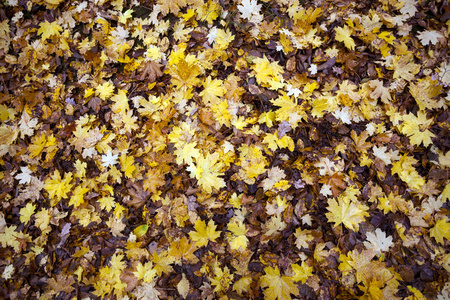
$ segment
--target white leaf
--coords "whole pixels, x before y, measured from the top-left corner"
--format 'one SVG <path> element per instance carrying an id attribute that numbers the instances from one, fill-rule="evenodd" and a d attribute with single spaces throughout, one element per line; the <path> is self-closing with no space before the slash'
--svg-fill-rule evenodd
<path id="1" fill-rule="evenodd" d="M 102 155 L 102 166 L 107 167 L 113 165 L 117 164 L 118 154 L 112 155 L 112 154 L 111 150 L 108 150 L 106 154 L 107 155 Z"/>
<path id="2" fill-rule="evenodd" d="M 30 183 L 32 176 L 32 171 L 27 167 L 21 167 L 21 173 L 15 176 L 15 179 L 19 180 L 19 184 L 25 184 Z"/>
<path id="3" fill-rule="evenodd" d="M 428 30 L 430 31 L 424 31 L 419 33 L 418 37 L 421 42 L 422 45 L 425 46 L 431 44 L 435 45 L 439 40 L 440 39 L 444 38 L 444 37 L 440 32 L 432 30 Z"/>
<path id="4" fill-rule="evenodd" d="M 350 108 L 348 107 L 344 107 L 339 110 L 335 112 L 332 113 L 334 117 L 340 120 L 345 124 L 351 124 L 350 112 Z"/>
<path id="5" fill-rule="evenodd" d="M 252 15 L 259 15 L 259 12 L 261 8 L 261 5 L 258 5 L 256 0 L 244 0 L 240 3 L 243 5 L 238 5 L 237 7 L 240 13 L 241 13 L 241 18 L 250 20 L 252 17 Z"/>
<path id="6" fill-rule="evenodd" d="M 389 249 L 393 244 L 392 240 L 392 236 L 386 236 L 386 233 L 381 230 L 382 229 L 377 228 L 374 233 L 370 232 L 366 234 L 367 238 L 364 244 L 367 250 L 372 249 L 377 253 L 381 253 L 381 251 L 388 251 Z"/>

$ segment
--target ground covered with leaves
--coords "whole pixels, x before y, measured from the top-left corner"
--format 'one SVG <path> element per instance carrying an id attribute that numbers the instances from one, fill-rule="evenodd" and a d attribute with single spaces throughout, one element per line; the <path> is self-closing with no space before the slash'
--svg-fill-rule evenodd
<path id="1" fill-rule="evenodd" d="M 0 11 L 0 244 L 0 298 L 19 299 L 369 299 L 450 299 L 450 225 L 449 52 L 450 8 L 446 1 L 384 0 L 380 1 L 218 0 L 96 1 L 4 0 Z"/>

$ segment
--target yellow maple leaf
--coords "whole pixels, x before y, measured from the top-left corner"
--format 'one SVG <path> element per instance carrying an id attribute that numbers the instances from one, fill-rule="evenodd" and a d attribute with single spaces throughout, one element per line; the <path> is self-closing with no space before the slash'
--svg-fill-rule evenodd
<path id="1" fill-rule="evenodd" d="M 252 278 L 247 276 L 245 277 L 243 277 L 236 281 L 233 286 L 233 290 L 237 292 L 240 295 L 244 294 L 242 293 L 248 291 L 252 282 Z"/>
<path id="2" fill-rule="evenodd" d="M 194 226 L 196 230 L 197 231 L 193 231 L 189 232 L 189 237 L 196 242 L 196 246 L 200 247 L 205 246 L 207 245 L 209 241 L 215 242 L 214 241 L 220 236 L 220 232 L 216 232 L 216 226 L 212 220 L 209 220 L 207 227 L 204 220 L 197 220 Z"/>
<path id="3" fill-rule="evenodd" d="M 231 125 L 230 121 L 232 118 L 232 116 L 228 109 L 229 105 L 227 100 L 220 101 L 219 99 L 218 103 L 212 104 L 211 105 L 211 109 L 213 113 L 215 119 L 219 124 L 224 125 L 228 127 Z M 236 128 L 240 129 L 244 128 L 238 124 L 235 123 L 238 123 L 234 120 L 233 124 Z M 244 120 L 244 127 L 247 125 Z"/>
<path id="4" fill-rule="evenodd" d="M 258 84 L 266 87 L 270 87 L 275 90 L 277 88 L 273 88 L 276 84 L 274 83 L 281 83 L 283 80 L 282 76 L 283 72 L 283 68 L 276 62 L 270 63 L 266 56 L 264 54 L 263 58 L 254 58 L 253 61 L 254 65 L 252 67 L 255 76 Z"/>
<path id="5" fill-rule="evenodd" d="M 218 28 L 220 29 L 217 29 L 217 37 L 216 40 L 215 38 L 214 49 L 221 50 L 225 50 L 234 39 L 235 35 L 234 36 L 229 28 L 225 29 Z"/>
<path id="6" fill-rule="evenodd" d="M 50 231 L 49 225 L 50 223 L 50 219 L 51 217 L 48 209 L 42 209 L 37 213 L 35 215 L 35 226 L 39 228 L 42 231 Z"/>
<path id="7" fill-rule="evenodd" d="M 234 275 L 230 273 L 230 271 L 226 265 L 223 270 L 219 267 L 217 261 L 214 267 L 214 277 L 209 280 L 211 280 L 211 284 L 215 286 L 214 291 L 218 293 L 225 291 L 227 291 L 233 279 Z"/>
<path id="8" fill-rule="evenodd" d="M 385 214 L 386 214 L 391 211 L 395 213 L 395 212 L 400 211 L 404 212 L 406 215 L 410 211 L 412 211 L 413 207 L 412 202 L 408 202 L 403 199 L 400 195 L 396 195 L 393 193 L 391 191 L 388 197 L 384 196 L 378 199 L 380 203 L 377 208 L 383 210 Z"/>
<path id="9" fill-rule="evenodd" d="M 46 142 L 46 135 L 42 133 L 39 137 L 34 136 L 33 138 L 32 136 L 32 142 L 28 147 L 28 149 L 30 153 L 30 158 L 33 158 L 39 156 L 42 152 L 45 146 Z"/>
<path id="10" fill-rule="evenodd" d="M 218 79 L 211 79 L 211 75 L 210 77 L 209 75 L 203 83 L 204 90 L 199 94 L 199 95 L 203 97 L 204 103 L 207 104 L 211 102 L 217 102 L 221 96 L 222 97 L 225 93 L 226 91 L 223 85 L 223 81 Z"/>
<path id="11" fill-rule="evenodd" d="M 276 265 L 275 268 L 270 267 L 266 267 L 263 272 L 267 273 L 261 277 L 261 287 L 268 287 L 264 290 L 265 300 L 276 300 L 274 299 L 283 300 L 292 300 L 290 294 L 297 296 L 299 295 L 299 291 L 297 287 L 294 283 L 292 277 L 285 276 L 281 276 L 279 269 Z"/>
<path id="12" fill-rule="evenodd" d="M 338 41 L 343 42 L 348 49 L 353 51 L 355 47 L 355 43 L 351 36 L 350 36 L 352 32 L 350 28 L 346 25 L 343 27 L 337 27 L 335 28 L 336 34 L 335 39 Z"/>
<path id="13" fill-rule="evenodd" d="M 59 170 L 55 170 L 55 172 L 50 177 L 45 180 L 44 189 L 46 189 L 49 194 L 51 201 L 51 206 L 55 206 L 62 198 L 66 198 L 68 194 L 73 186 L 70 182 L 72 181 L 72 173 L 70 172 L 65 174 L 64 179 L 62 179 Z"/>
<path id="14" fill-rule="evenodd" d="M 27 224 L 34 213 L 37 206 L 31 203 L 27 203 L 27 205 L 21 209 L 20 210 L 20 221 L 25 224 Z"/>
<path id="15" fill-rule="evenodd" d="M 255 183 L 257 177 L 262 174 L 266 172 L 265 166 L 268 165 L 268 162 L 264 155 L 259 147 L 254 145 L 248 146 L 245 144 L 239 148 L 240 154 L 240 162 L 241 168 L 239 171 L 239 175 L 245 183 L 251 184 Z"/>
<path id="16" fill-rule="evenodd" d="M 328 205 L 327 210 L 330 211 L 326 213 L 326 217 L 327 217 L 329 221 L 335 223 L 335 227 L 342 223 L 348 228 L 354 231 L 359 231 L 359 223 L 363 222 L 367 216 L 370 216 L 367 212 L 368 208 L 367 206 L 358 202 L 357 200 L 355 201 L 350 200 L 349 197 L 340 196 L 337 201 L 333 198 L 328 199 Z"/>
<path id="17" fill-rule="evenodd" d="M 433 119 L 427 119 L 425 111 L 418 111 L 417 117 L 411 113 L 403 117 L 404 122 L 401 126 L 402 133 L 410 137 L 410 142 L 414 145 L 418 146 L 423 143 L 424 146 L 427 147 L 432 143 L 431 138 L 436 135 L 427 129 L 433 124 Z"/>
<path id="18" fill-rule="evenodd" d="M 118 94 L 111 97 L 111 100 L 115 102 L 112 106 L 111 108 L 114 113 L 120 113 L 120 112 L 124 113 L 128 111 L 129 109 L 127 94 L 127 91 L 125 90 L 119 89 Z"/>
<path id="19" fill-rule="evenodd" d="M 155 251 L 152 255 L 152 262 L 154 263 L 154 267 L 157 272 L 158 277 L 159 276 L 163 273 L 170 274 L 173 270 L 173 269 L 170 264 L 172 264 L 175 258 L 171 256 L 167 250 L 163 250 L 159 254 Z"/>
<path id="20" fill-rule="evenodd" d="M 146 263 L 143 265 L 140 261 L 136 267 L 136 271 L 132 273 L 139 279 L 142 279 L 147 283 L 153 282 L 157 274 L 157 271 L 153 268 L 153 264 L 151 261 Z"/>
<path id="21" fill-rule="evenodd" d="M 130 178 L 131 178 L 131 176 L 136 169 L 136 168 L 134 165 L 134 157 L 132 156 L 127 156 L 126 154 L 122 154 L 120 158 L 120 161 L 121 169 L 124 173 L 125 177 Z"/>
<path id="22" fill-rule="evenodd" d="M 160 169 L 152 168 L 146 173 L 146 177 L 143 183 L 144 190 L 148 190 L 153 193 L 157 193 L 159 187 L 165 184 L 165 175 L 163 171 Z"/>
<path id="23" fill-rule="evenodd" d="M 109 196 L 105 196 L 97 200 L 98 204 L 99 203 L 100 208 L 104 209 L 109 212 L 116 204 L 114 200 L 114 197 Z"/>
<path id="24" fill-rule="evenodd" d="M 113 94 L 115 89 L 114 85 L 109 82 L 105 82 L 102 84 L 97 86 L 96 89 L 96 94 L 103 100 L 109 99 Z"/>
<path id="25" fill-rule="evenodd" d="M 73 192 L 72 196 L 69 202 L 69 205 L 73 205 L 74 207 L 75 208 L 79 206 L 84 203 L 84 194 L 88 192 L 89 190 L 89 189 L 80 185 L 78 185 Z"/>
<path id="26" fill-rule="evenodd" d="M 200 83 L 200 79 L 196 76 L 199 76 L 201 72 L 200 68 L 195 61 L 188 62 L 183 58 L 178 61 L 177 65 L 170 68 L 166 71 L 172 76 L 172 83 L 177 86 L 181 88 L 182 87 L 189 87 L 196 86 Z"/>
<path id="27" fill-rule="evenodd" d="M 283 120 L 288 121 L 291 114 L 297 112 L 299 107 L 297 105 L 293 99 L 293 97 L 287 96 L 287 94 L 283 91 L 279 91 L 280 95 L 277 99 L 273 100 L 270 100 L 273 105 L 280 107 L 280 108 L 275 111 L 277 121 L 282 122 Z"/>
<path id="28" fill-rule="evenodd" d="M 444 243 L 444 238 L 448 240 L 450 240 L 450 223 L 446 221 L 448 220 L 445 218 L 438 220 L 433 228 L 431 228 L 430 232 L 430 236 L 435 238 L 437 242 L 443 245 Z"/>
<path id="29" fill-rule="evenodd" d="M 212 193 L 213 188 L 217 190 L 225 186 L 225 182 L 223 178 L 217 177 L 223 175 L 222 169 L 224 165 L 220 160 L 218 152 L 213 154 L 207 154 L 205 158 L 203 155 L 199 156 L 195 164 L 191 163 L 187 169 L 190 173 L 191 177 L 196 178 L 200 186 L 208 193 Z"/>
<path id="30" fill-rule="evenodd" d="M 308 278 L 312 276 L 313 268 L 307 265 L 305 261 L 304 261 L 300 264 L 302 265 L 295 264 L 291 265 L 292 268 L 295 273 L 295 274 L 292 278 L 292 280 L 296 282 L 300 281 L 303 283 L 305 283 L 306 282 Z"/>
<path id="31" fill-rule="evenodd" d="M 194 252 L 199 249 L 198 248 L 194 242 L 189 241 L 186 237 L 182 237 L 182 238 L 176 241 L 172 242 L 169 248 L 169 255 L 174 258 L 177 262 L 177 264 L 181 264 L 181 260 L 187 261 L 188 262 L 195 263 L 199 260 L 198 259 L 194 254 Z"/>
<path id="32" fill-rule="evenodd" d="M 59 31 L 60 33 L 62 31 L 62 27 L 55 21 L 51 23 L 46 20 L 38 25 L 40 25 L 40 27 L 38 30 L 38 35 L 41 35 L 42 40 L 45 40 L 50 37 L 54 35 L 59 35 Z"/>
<path id="33" fill-rule="evenodd" d="M 242 222 L 233 222 L 228 224 L 228 230 L 232 232 L 234 234 L 231 236 L 229 236 L 229 242 L 231 249 L 235 250 L 239 250 L 240 249 L 245 250 L 247 247 L 248 242 L 248 238 L 246 236 L 247 230 L 244 223 Z"/>

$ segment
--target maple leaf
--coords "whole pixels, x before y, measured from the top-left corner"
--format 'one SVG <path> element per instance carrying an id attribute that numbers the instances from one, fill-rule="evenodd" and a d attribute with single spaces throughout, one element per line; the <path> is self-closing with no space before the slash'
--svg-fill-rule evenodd
<path id="1" fill-rule="evenodd" d="M 353 129 L 351 132 L 351 137 L 353 140 L 355 144 L 355 149 L 359 152 L 366 153 L 366 150 L 371 147 L 371 143 L 366 142 L 366 140 L 369 136 L 369 133 L 366 131 L 362 131 L 360 135 L 358 136 L 356 132 Z"/>
<path id="2" fill-rule="evenodd" d="M 163 0 L 158 0 L 157 2 L 160 7 L 161 11 L 165 17 L 169 12 L 175 15 L 175 16 L 179 13 L 180 9 L 186 6 L 186 0 L 171 0 L 167 1 Z"/>
<path id="3" fill-rule="evenodd" d="M 380 159 L 387 165 L 391 164 L 393 162 L 390 160 L 394 159 L 398 159 L 398 151 L 394 151 L 393 153 L 391 148 L 391 152 L 385 152 L 387 151 L 387 147 L 384 146 L 380 147 L 374 146 L 372 150 L 373 150 L 374 157 L 375 156 Z"/>
<path id="4" fill-rule="evenodd" d="M 38 30 L 38 34 L 42 36 L 40 37 L 44 40 L 54 35 L 59 35 L 59 33 L 63 30 L 61 26 L 56 23 L 58 22 L 55 21 L 51 23 L 46 20 L 44 22 L 40 23 L 40 26 Z"/>
<path id="5" fill-rule="evenodd" d="M 102 162 L 102 166 L 107 167 L 114 165 L 117 163 L 118 154 L 112 155 L 112 152 L 109 148 L 108 151 L 107 150 L 106 155 L 102 155 L 102 159 L 101 157 Z"/>
<path id="6" fill-rule="evenodd" d="M 15 178 L 19 180 L 19 184 L 23 184 L 30 183 L 32 178 L 32 171 L 27 167 L 20 167 L 22 173 L 16 175 Z"/>
<path id="7" fill-rule="evenodd" d="M 3 248 L 10 246 L 15 248 L 17 246 L 18 242 L 16 239 L 18 232 L 16 232 L 17 226 L 13 225 L 9 226 L 5 226 L 4 231 L 5 232 L 0 233 L 0 242 Z"/>
<path id="8" fill-rule="evenodd" d="M 111 108 L 114 113 L 118 113 L 122 112 L 124 113 L 128 111 L 129 109 L 128 101 L 128 97 L 126 96 L 127 92 L 126 90 L 119 89 L 118 92 L 118 94 L 111 97 L 111 100 L 115 102 L 112 106 Z"/>
<path id="9" fill-rule="evenodd" d="M 219 156 L 218 152 L 213 154 L 207 154 L 205 158 L 202 154 L 198 159 L 196 163 L 197 164 L 191 163 L 187 169 L 190 173 L 192 177 L 197 179 L 199 185 L 208 193 L 212 193 L 213 188 L 218 190 L 226 185 L 224 179 L 217 177 L 223 175 L 221 171 L 223 167 L 223 163 L 219 160 Z"/>
<path id="10" fill-rule="evenodd" d="M 221 96 L 222 97 L 225 93 L 226 91 L 223 85 L 223 80 L 213 79 L 213 81 L 209 75 L 203 83 L 204 89 L 199 95 L 203 97 L 204 103 L 207 104 L 211 102 L 217 102 Z"/>
<path id="11" fill-rule="evenodd" d="M 354 231 L 359 231 L 359 223 L 363 222 L 367 216 L 370 216 L 367 212 L 368 208 L 366 205 L 362 204 L 357 201 L 351 201 L 348 197 L 344 197 L 340 196 L 337 201 L 333 198 L 328 199 L 328 205 L 327 210 L 330 211 L 325 214 L 329 221 L 335 223 L 335 227 L 342 223 L 348 228 Z"/>
<path id="12" fill-rule="evenodd" d="M 281 107 L 275 111 L 276 116 L 276 120 L 280 122 L 284 121 L 288 121 L 291 114 L 296 112 L 300 112 L 299 108 L 293 99 L 287 95 L 284 91 L 280 91 L 280 95 L 277 99 L 273 100 L 271 100 L 271 103 L 276 106 Z"/>
<path id="13" fill-rule="evenodd" d="M 29 114 L 24 110 L 20 121 L 19 123 L 19 127 L 21 134 L 22 138 L 26 136 L 32 136 L 36 127 L 38 123 L 38 119 L 34 118 L 31 118 Z"/>
<path id="14" fill-rule="evenodd" d="M 401 179 L 407 183 L 410 187 L 415 189 L 419 189 L 425 184 L 425 180 L 416 170 L 413 165 L 417 163 L 417 160 L 405 153 L 398 161 L 393 163 L 392 174 L 398 174 Z"/>
<path id="15" fill-rule="evenodd" d="M 194 242 L 191 243 L 186 237 L 182 237 L 182 238 L 176 241 L 172 242 L 169 248 L 169 253 L 167 253 L 177 261 L 177 264 L 181 264 L 181 260 L 188 262 L 194 263 L 198 260 L 194 253 L 198 248 Z"/>
<path id="16" fill-rule="evenodd" d="M 392 236 L 387 237 L 385 232 L 384 232 L 379 228 L 377 228 L 374 233 L 370 232 L 369 231 L 366 235 L 366 240 L 364 244 L 367 250 L 372 249 L 377 253 L 381 254 L 382 251 L 389 251 L 389 249 L 393 244 L 392 240 Z"/>
<path id="17" fill-rule="evenodd" d="M 169 274 L 173 271 L 173 269 L 170 264 L 172 264 L 175 258 L 171 256 L 170 256 L 168 251 L 161 251 L 160 253 L 154 252 L 152 255 L 152 262 L 154 263 L 154 267 L 157 272 L 158 276 L 160 276 L 164 273 Z"/>
<path id="18" fill-rule="evenodd" d="M 300 264 L 302 265 L 295 264 L 291 265 L 292 268 L 295 274 L 294 275 L 292 278 L 292 280 L 296 282 L 300 281 L 303 283 L 305 283 L 306 282 L 308 278 L 312 276 L 313 268 L 307 265 L 305 261 L 304 261 Z"/>
<path id="19" fill-rule="evenodd" d="M 426 147 L 433 143 L 431 139 L 436 135 L 427 129 L 433 124 L 433 119 L 427 119 L 425 111 L 420 111 L 417 113 L 417 117 L 411 113 L 403 117 L 404 122 L 401 126 L 401 131 L 409 137 L 412 144 L 418 146 L 423 143 L 423 144 Z"/>
<path id="20" fill-rule="evenodd" d="M 274 167 L 268 171 L 268 176 L 265 180 L 264 178 L 263 182 L 262 182 L 264 190 L 266 191 L 271 190 L 275 183 L 285 178 L 286 176 L 283 170 L 277 166 L 275 167 Z"/>
<path id="21" fill-rule="evenodd" d="M 286 276 L 281 276 L 278 266 L 275 266 L 275 268 L 269 267 L 264 268 L 265 275 L 261 276 L 261 287 L 268 288 L 264 290 L 265 300 L 274 300 L 276 299 L 281 300 L 292 300 L 290 294 L 297 296 L 299 295 L 299 291 L 297 287 L 293 282 L 293 278 Z"/>
<path id="22" fill-rule="evenodd" d="M 62 271 L 60 274 L 56 275 L 56 278 L 51 277 L 48 281 L 49 287 L 53 294 L 58 294 L 61 292 L 65 292 L 63 293 L 70 294 L 74 289 L 74 287 L 72 286 L 75 282 L 75 278 L 71 275 L 67 276 Z"/>
<path id="23" fill-rule="evenodd" d="M 332 113 L 335 118 L 340 120 L 345 124 L 351 124 L 352 122 L 350 112 L 350 107 L 348 107 L 346 106 Z"/>
<path id="24" fill-rule="evenodd" d="M 196 242 L 196 246 L 199 247 L 206 246 L 210 240 L 211 241 L 214 242 L 220 236 L 220 232 L 215 232 L 216 226 L 212 220 L 209 220 L 207 227 L 204 220 L 197 220 L 194 226 L 196 230 L 197 231 L 193 231 L 189 232 L 189 237 Z"/>
<path id="25" fill-rule="evenodd" d="M 154 282 L 154 278 L 155 278 L 157 274 L 157 270 L 153 269 L 153 264 L 152 262 L 148 262 L 143 265 L 140 261 L 136 267 L 136 271 L 132 273 L 139 279 L 142 279 L 146 283 Z"/>
<path id="26" fill-rule="evenodd" d="M 248 231 L 245 226 L 246 225 L 241 222 L 231 222 L 233 223 L 229 223 L 227 229 L 233 233 L 233 236 L 231 237 L 229 242 L 231 249 L 235 250 L 239 250 L 239 249 L 243 250 L 247 248 L 248 240 L 246 236 L 247 231 Z"/>
<path id="27" fill-rule="evenodd" d="M 450 222 L 448 222 L 447 218 L 444 218 L 437 221 L 434 227 L 430 229 L 430 236 L 435 238 L 437 242 L 443 245 L 444 245 L 444 238 L 448 240 L 450 240 Z"/>
<path id="28" fill-rule="evenodd" d="M 393 77 L 394 79 L 401 78 L 406 79 L 404 80 L 410 81 L 414 79 L 416 74 L 420 71 L 420 65 L 413 63 L 414 59 L 412 54 L 407 54 L 409 55 L 397 56 L 395 57 L 393 61 L 393 67 L 395 71 L 394 72 Z"/>
<path id="29" fill-rule="evenodd" d="M 335 38 L 337 41 L 344 42 L 345 45 L 348 49 L 353 51 L 355 47 L 355 43 L 353 39 L 351 37 L 352 30 L 346 25 L 343 27 L 336 27 L 335 30 L 336 34 Z"/>
<path id="30" fill-rule="evenodd" d="M 242 0 L 241 5 L 236 6 L 241 14 L 241 18 L 250 20 L 253 14 L 254 15 L 259 15 L 260 11 L 262 5 L 256 3 L 259 3 L 255 0 Z"/>
<path id="31" fill-rule="evenodd" d="M 233 288 L 233 290 L 237 292 L 240 295 L 242 295 L 244 291 L 245 292 L 248 291 L 252 282 L 252 278 L 250 277 L 242 277 L 234 283 Z"/>
<path id="32" fill-rule="evenodd" d="M 158 189 L 158 187 L 163 186 L 166 182 L 164 176 L 165 178 L 163 171 L 159 169 L 150 169 L 146 174 L 146 178 L 144 179 L 143 186 L 144 190 L 147 190 L 153 193 L 157 193 Z"/>
<path id="33" fill-rule="evenodd" d="M 227 30 L 219 29 L 217 31 L 217 36 L 215 40 L 214 49 L 221 50 L 225 50 L 234 39 L 235 36 L 233 35 L 229 28 L 225 29 Z"/>
<path id="34" fill-rule="evenodd" d="M 253 61 L 254 65 L 251 67 L 254 71 L 255 76 L 258 83 L 263 86 L 270 87 L 273 89 L 279 89 L 280 85 L 283 80 L 282 76 L 281 76 L 283 72 L 283 68 L 275 62 L 270 63 L 266 56 L 264 54 L 263 58 L 256 57 Z"/>
<path id="35" fill-rule="evenodd" d="M 121 170 L 124 172 L 125 177 L 130 178 L 131 178 L 131 176 L 136 169 L 136 168 L 134 165 L 134 157 L 132 156 L 127 156 L 127 155 L 123 153 L 120 157 Z"/>
<path id="36" fill-rule="evenodd" d="M 413 206 L 411 202 L 408 202 L 399 195 L 396 195 L 393 193 L 391 191 L 388 197 L 384 196 L 379 198 L 380 203 L 378 206 L 378 208 L 383 210 L 385 214 L 391 211 L 395 213 L 395 212 L 400 211 L 404 212 L 406 214 L 413 209 Z"/>
<path id="37" fill-rule="evenodd" d="M 36 207 L 35 205 L 31 203 L 27 203 L 27 205 L 21 209 L 20 210 L 20 221 L 25 224 L 27 224 L 29 221 L 32 215 L 34 214 Z"/>
<path id="38" fill-rule="evenodd" d="M 35 136 L 32 137 L 32 142 L 28 147 L 28 149 L 30 153 L 30 157 L 33 158 L 39 156 L 42 152 L 46 145 L 47 140 L 45 134 L 41 134 L 39 137 Z"/>
<path id="39" fill-rule="evenodd" d="M 170 69 L 169 72 L 173 77 L 172 82 L 179 87 L 184 87 L 182 86 L 189 87 L 196 86 L 200 83 L 200 79 L 196 77 L 199 76 L 201 72 L 199 66 L 194 62 L 188 62 L 184 59 L 180 59 L 178 63 L 175 67 L 175 69 Z"/>
<path id="40" fill-rule="evenodd" d="M 44 189 L 46 189 L 49 194 L 51 201 L 51 205 L 54 206 L 62 199 L 60 198 L 66 198 L 68 193 L 69 193 L 74 184 L 71 184 L 72 178 L 72 173 L 70 172 L 65 174 L 62 180 L 59 170 L 55 170 L 55 171 L 50 177 L 45 180 Z M 56 201 L 53 200 L 56 199 Z"/>
<path id="41" fill-rule="evenodd" d="M 418 34 L 418 37 L 422 45 L 425 46 L 429 45 L 430 43 L 434 45 L 442 39 L 446 39 L 445 38 L 440 32 L 433 30 L 425 30 L 427 31 L 423 31 Z"/>
<path id="42" fill-rule="evenodd" d="M 69 205 L 73 205 L 74 207 L 75 208 L 79 206 L 84 203 L 84 194 L 88 192 L 89 190 L 89 188 L 83 187 L 80 185 L 79 185 L 74 189 L 73 194 L 69 202 Z"/>
<path id="43" fill-rule="evenodd" d="M 327 176 L 319 180 L 320 183 L 325 183 L 322 188 L 324 189 L 324 192 L 328 192 L 327 188 L 331 188 L 331 191 L 334 197 L 337 197 L 340 193 L 341 189 L 345 189 L 347 185 L 343 179 L 344 179 L 343 175 L 338 173 L 336 173 L 330 176 Z"/>
<path id="44" fill-rule="evenodd" d="M 214 291 L 219 293 L 225 291 L 227 291 L 234 276 L 230 273 L 230 271 L 226 265 L 223 270 L 216 264 L 214 267 L 214 276 L 211 280 L 211 284 L 215 286 Z"/>
<path id="45" fill-rule="evenodd" d="M 50 223 L 50 217 L 49 210 L 47 209 L 42 209 L 37 213 L 35 215 L 35 226 L 39 228 L 42 232 L 48 232 L 48 227 Z"/>

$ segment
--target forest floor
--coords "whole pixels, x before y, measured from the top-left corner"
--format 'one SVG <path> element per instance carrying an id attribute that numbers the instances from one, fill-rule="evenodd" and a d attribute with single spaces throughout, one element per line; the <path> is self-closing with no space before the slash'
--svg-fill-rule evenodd
<path id="1" fill-rule="evenodd" d="M 218 0 L 95 1 L 11 0 L 0 3 L 0 299 L 15 299 L 441 299 L 450 299 L 450 153 L 449 112 L 450 60 L 449 54 L 450 8 L 446 1 L 384 0 L 380 1 Z"/>

